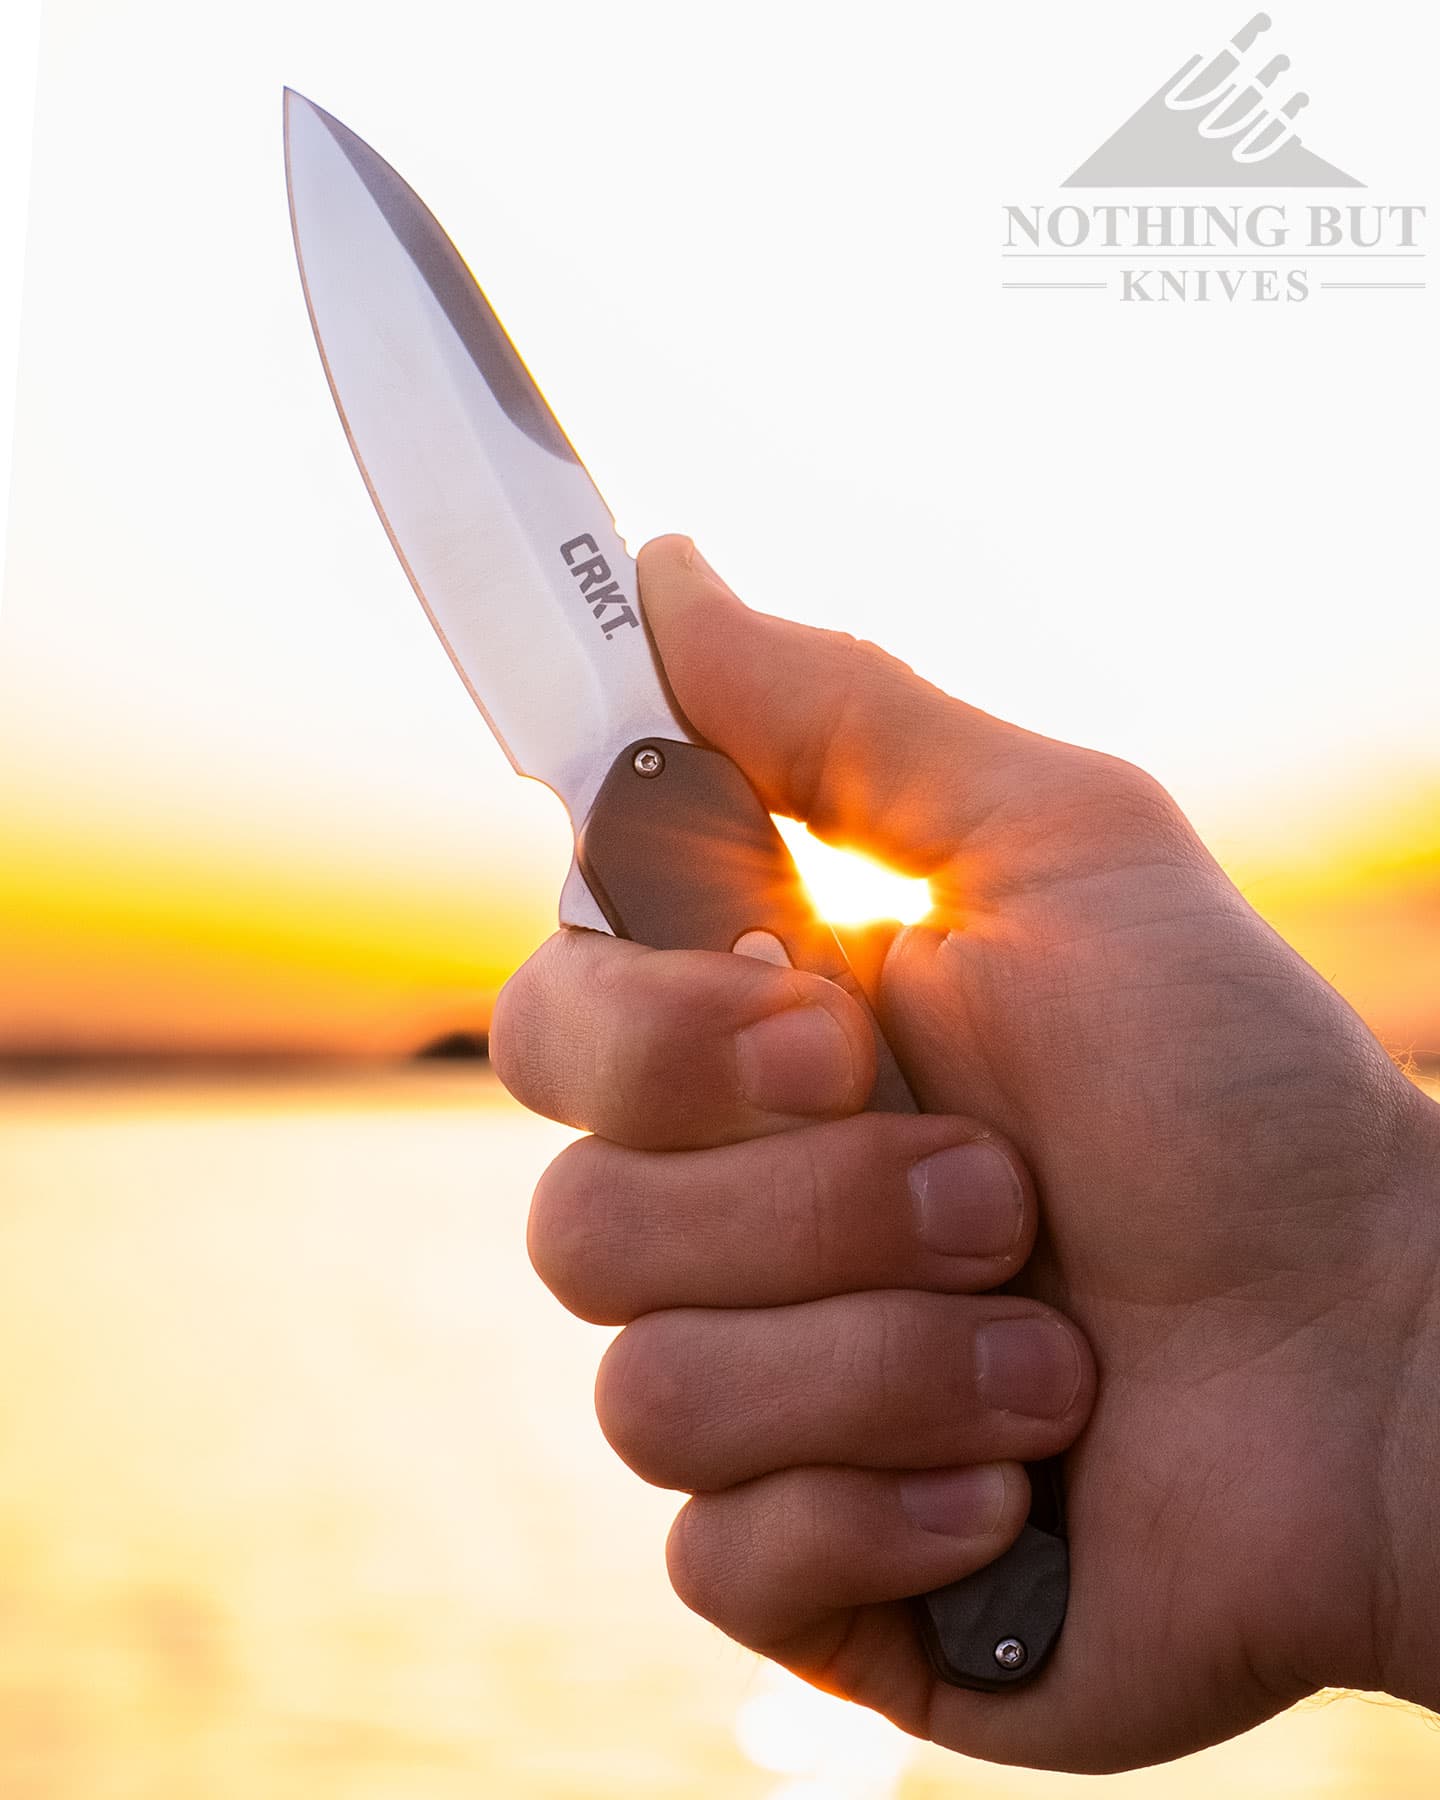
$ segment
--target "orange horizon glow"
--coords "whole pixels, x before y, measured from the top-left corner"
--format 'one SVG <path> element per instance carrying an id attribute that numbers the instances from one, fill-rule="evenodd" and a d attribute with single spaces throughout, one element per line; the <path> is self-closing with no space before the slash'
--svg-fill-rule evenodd
<path id="1" fill-rule="evenodd" d="M 280 1052 L 368 1056 L 405 1054 L 449 1030 L 487 1030 L 494 997 L 509 974 L 554 928 L 556 898 L 567 852 L 561 820 L 531 860 L 511 844 L 498 867 L 465 861 L 407 864 L 363 848 L 334 863 L 282 830 L 260 844 L 131 827 L 102 834 L 69 811 L 58 793 L 48 814 L 0 809 L 0 1047 L 6 1051 Z M 1439 783 L 1404 806 L 1392 804 L 1323 831 L 1299 832 L 1287 849 L 1237 849 L 1225 860 L 1252 904 L 1353 1003 L 1397 1058 L 1440 1053 L 1440 789 Z M 814 841 L 800 826 L 781 826 L 823 912 L 838 923 L 924 915 L 925 886 Z"/>
<path id="2" fill-rule="evenodd" d="M 387 1055 L 410 1050 L 450 1029 L 485 1029 L 497 988 L 549 929 L 553 913 L 517 878 L 510 893 L 467 894 L 459 881 L 437 882 L 427 870 L 406 875 L 360 858 L 326 869 L 279 841 L 260 851 L 201 843 L 138 842 L 127 851 L 67 831 L 62 820 L 43 827 L 0 819 L 0 1046 L 12 1050 L 218 1050 Z"/>

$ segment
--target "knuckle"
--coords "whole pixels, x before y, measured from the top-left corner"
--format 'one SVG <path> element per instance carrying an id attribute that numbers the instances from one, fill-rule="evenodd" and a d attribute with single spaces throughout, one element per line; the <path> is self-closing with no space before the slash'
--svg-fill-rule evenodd
<path id="1" fill-rule="evenodd" d="M 661 1076 L 676 1058 L 714 1034 L 720 1023 L 712 982 L 703 978 L 707 974 L 684 953 L 673 961 L 658 955 L 649 962 L 628 1001 L 631 1020 L 640 1028 L 630 1040 L 634 1051 L 635 1073 L 651 1080 Z"/>
<path id="2" fill-rule="evenodd" d="M 848 1562 L 852 1547 L 836 1529 L 836 1522 L 826 1496 L 826 1482 L 807 1469 L 786 1471 L 774 1480 L 763 1518 L 763 1530 L 757 1529 L 757 1559 L 766 1571 L 766 1586 L 773 1587 L 802 1580 L 830 1585 Z"/>
<path id="3" fill-rule="evenodd" d="M 666 1544 L 667 1573 L 675 1593 L 690 1610 L 718 1625 L 725 1616 L 727 1598 L 732 1596 L 737 1582 L 745 1578 L 746 1564 L 734 1551 L 734 1534 L 722 1520 L 731 1509 L 705 1495 L 690 1499 L 674 1522 Z"/>
<path id="4" fill-rule="evenodd" d="M 904 1116 L 868 1113 L 784 1133 L 773 1140 L 773 1153 L 764 1162 L 763 1214 L 767 1232 L 766 1251 L 783 1268 L 800 1273 L 823 1288 L 881 1287 L 885 1271 L 893 1265 L 893 1229 L 873 1198 L 884 1190 L 897 1164 L 905 1162 L 914 1149 L 916 1120 Z"/>
<path id="5" fill-rule="evenodd" d="M 602 1076 L 610 1084 L 618 1108 L 628 1117 L 655 1121 L 654 1127 L 682 1138 L 689 1122 L 714 1115 L 719 1096 L 730 1097 L 721 1075 L 719 1050 L 735 1033 L 735 997 L 716 977 L 716 971 L 687 955 L 656 953 L 636 969 L 625 990 L 606 996 L 606 1005 L 618 1022 Z"/>
<path id="6" fill-rule="evenodd" d="M 771 1477 L 755 1485 L 692 1498 L 677 1521 L 666 1547 L 667 1568 L 673 1589 L 686 1606 L 741 1641 L 760 1648 L 773 1634 L 773 1620 L 790 1614 L 794 1590 L 804 1588 L 810 1559 L 792 1540 L 787 1509 L 777 1504 L 776 1487 L 786 1485 L 784 1477 Z"/>
<path id="7" fill-rule="evenodd" d="M 755 1649 L 770 1650 L 788 1641 L 796 1624 L 817 1607 L 817 1599 L 853 1588 L 856 1572 L 856 1536 L 837 1507 L 846 1491 L 823 1472 L 802 1468 L 776 1473 L 750 1485 L 692 1498 L 676 1520 L 665 1549 L 671 1587 L 687 1607 Z"/>
<path id="8" fill-rule="evenodd" d="M 661 1487 L 685 1487 L 682 1465 L 693 1435 L 695 1407 L 672 1314 L 649 1314 L 635 1321 L 619 1334 L 601 1361 L 595 1391 L 596 1414 L 607 1441 L 626 1464 L 646 1481 Z"/>
<path id="9" fill-rule="evenodd" d="M 1157 779 L 1135 764 L 1107 754 L 1072 745 L 1046 744 L 1038 754 L 1036 773 L 1024 811 L 1024 823 L 1037 842 L 1051 842 L 1068 873 L 1087 872 L 1090 864 L 1110 868 L 1118 863 L 1186 863 L 1195 856 L 1199 843 L 1175 800 Z"/>
<path id="10" fill-rule="evenodd" d="M 527 1248 L 533 1268 L 550 1291 L 572 1312 L 594 1323 L 618 1322 L 603 1315 L 611 1310 L 604 1298 L 612 1287 L 616 1264 L 616 1234 L 610 1201 L 614 1183 L 605 1174 L 611 1159 L 602 1141 L 585 1137 L 568 1146 L 543 1172 L 533 1194 L 527 1233 Z"/>
<path id="11" fill-rule="evenodd" d="M 1178 842 L 1190 834 L 1178 805 L 1160 781 L 1135 764 L 1100 752 L 1088 752 L 1089 768 L 1088 786 L 1096 814 L 1109 833 L 1122 832 L 1128 839 Z"/>
<path id="12" fill-rule="evenodd" d="M 636 980 L 635 965 L 637 959 L 632 952 L 618 955 L 603 955 L 592 957 L 586 972 L 588 990 L 603 1012 L 625 1003 Z"/>
<path id="13" fill-rule="evenodd" d="M 489 1062 L 503 1084 L 523 1105 L 553 1115 L 568 1084 L 576 1013 L 575 996 L 594 988 L 609 959 L 577 941 L 595 934 L 562 931 L 553 935 L 503 984 L 493 1007 L 489 1040 Z M 563 1036 L 557 1030 L 557 1021 L 565 1025 Z"/>
<path id="14" fill-rule="evenodd" d="M 833 829 L 844 830 L 843 795 L 848 785 L 835 777 L 868 742 L 879 718 L 895 716 L 895 699 L 900 698 L 902 717 L 914 678 L 910 670 L 876 644 L 839 631 L 829 630 L 814 633 L 814 654 L 825 661 L 831 698 L 828 728 L 815 734 L 811 745 L 798 760 L 794 780 L 812 830 L 823 836 Z M 899 787 L 900 774 L 893 769 L 889 787 Z M 884 778 L 871 762 L 871 781 Z M 885 805 L 883 792 L 876 799 L 877 808 Z"/>
<path id="15" fill-rule="evenodd" d="M 1105 788 L 1115 806 L 1146 822 L 1158 824 L 1169 823 L 1178 810 L 1172 797 L 1159 780 L 1137 765 L 1113 756 L 1102 756 L 1100 760 Z"/>
<path id="16" fill-rule="evenodd" d="M 841 1380 L 854 1385 L 850 1391 L 869 1391 L 872 1407 L 882 1416 L 897 1419 L 913 1416 L 928 1393 L 938 1345 L 936 1341 L 934 1296 L 894 1292 L 874 1296 L 869 1330 L 837 1343 Z"/>
<path id="17" fill-rule="evenodd" d="M 766 1258 L 785 1269 L 824 1277 L 835 1265 L 838 1231 L 837 1210 L 830 1202 L 830 1186 L 819 1131 L 798 1130 L 776 1140 L 776 1154 L 765 1159 Z"/>
<path id="18" fill-rule="evenodd" d="M 504 1086 L 513 1093 L 523 1086 L 526 1055 L 527 992 L 530 982 L 528 962 L 504 984 L 496 998 L 492 1011 L 488 1051 L 491 1067 Z"/>
<path id="19" fill-rule="evenodd" d="M 971 1303 L 963 1296 L 894 1292 L 880 1297 L 868 1345 L 871 1364 L 868 1385 L 873 1416 L 886 1421 L 888 1429 L 929 1456 L 945 1461 L 974 1424 L 978 1409 L 974 1390 Z"/>

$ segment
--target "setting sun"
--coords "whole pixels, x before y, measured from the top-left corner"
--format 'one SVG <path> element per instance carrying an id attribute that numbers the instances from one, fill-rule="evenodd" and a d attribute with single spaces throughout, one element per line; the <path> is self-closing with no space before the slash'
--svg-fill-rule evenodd
<path id="1" fill-rule="evenodd" d="M 920 922 L 931 909 L 931 894 L 925 880 L 904 877 L 870 857 L 825 845 L 797 821 L 780 818 L 775 820 L 819 912 L 833 924 L 860 924 L 893 919 L 907 925 Z"/>

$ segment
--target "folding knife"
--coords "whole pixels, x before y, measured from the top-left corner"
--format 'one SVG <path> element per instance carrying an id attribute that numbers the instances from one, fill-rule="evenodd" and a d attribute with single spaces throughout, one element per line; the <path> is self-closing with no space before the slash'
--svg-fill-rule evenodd
<path id="1" fill-rule="evenodd" d="M 359 468 L 401 563 L 457 670 L 518 773 L 541 780 L 562 798 L 575 828 L 575 857 L 560 900 L 560 921 L 664 948 L 737 949 L 828 976 L 864 1005 L 875 1030 L 878 1071 L 872 1109 L 911 1112 L 917 1106 L 832 931 L 816 914 L 767 811 L 737 766 L 699 740 L 676 707 L 644 618 L 634 566 L 607 507 L 461 257 L 420 198 L 366 143 L 311 101 L 285 91 L 285 146 L 292 224 L 306 301 L 329 383 Z M 1068 1587 L 1068 1557 L 1054 1466 L 1032 1469 L 1033 1511 L 1016 1544 L 987 1568 L 913 1602 L 921 1635 L 938 1675 L 953 1684 L 992 1692 L 1026 1681 L 1041 1667 L 1062 1626 Z"/>

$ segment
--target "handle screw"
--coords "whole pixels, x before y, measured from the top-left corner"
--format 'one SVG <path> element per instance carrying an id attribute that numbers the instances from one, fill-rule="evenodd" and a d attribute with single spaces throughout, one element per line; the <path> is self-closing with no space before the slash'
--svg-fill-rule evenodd
<path id="1" fill-rule="evenodd" d="M 632 760 L 632 765 L 636 773 L 643 778 L 653 778 L 663 772 L 665 765 L 663 754 L 654 746 L 645 746 L 638 750 Z"/>
<path id="2" fill-rule="evenodd" d="M 1008 1670 L 1018 1669 L 1025 1663 L 1028 1653 L 1026 1645 L 1015 1637 L 1008 1637 L 1001 1640 L 994 1648 L 994 1658 L 999 1665 Z"/>

